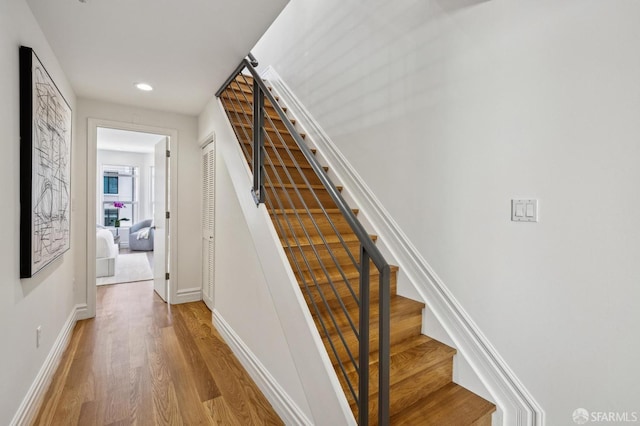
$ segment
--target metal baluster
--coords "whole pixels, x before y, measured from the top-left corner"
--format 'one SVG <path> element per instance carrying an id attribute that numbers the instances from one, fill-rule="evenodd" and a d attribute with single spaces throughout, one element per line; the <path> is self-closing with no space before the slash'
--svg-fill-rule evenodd
<path id="1" fill-rule="evenodd" d="M 264 203 L 264 184 L 263 180 L 264 148 L 264 131 L 263 129 L 264 119 L 263 115 L 264 95 L 256 79 L 254 77 L 253 94 L 253 130 L 254 154 L 253 193 L 256 204 Z"/>
<path id="2" fill-rule="evenodd" d="M 369 256 L 364 246 L 361 246 L 360 255 L 361 262 L 360 289 L 360 298 L 361 300 L 359 320 L 360 333 L 359 350 L 359 363 L 360 367 L 359 382 L 359 391 L 360 403 L 358 409 L 359 424 L 364 426 L 368 424 L 369 386 L 369 332 L 370 298 L 369 273 Z"/>

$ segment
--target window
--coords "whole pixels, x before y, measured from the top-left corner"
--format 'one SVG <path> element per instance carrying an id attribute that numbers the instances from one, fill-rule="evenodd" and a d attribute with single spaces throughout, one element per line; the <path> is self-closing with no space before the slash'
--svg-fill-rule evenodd
<path id="1" fill-rule="evenodd" d="M 102 164 L 103 189 L 102 200 L 101 199 L 102 208 L 98 208 L 99 213 L 103 218 L 98 217 L 98 222 L 103 221 L 104 226 L 115 226 L 116 221 L 121 221 L 120 226 L 130 226 L 137 221 L 138 209 L 138 196 L 137 192 L 138 178 L 138 167 L 122 165 L 110 165 Z M 120 209 L 114 205 L 115 202 L 121 203 Z"/>
<path id="2" fill-rule="evenodd" d="M 104 209 L 104 226 L 115 226 L 115 223 L 117 219 L 118 221 L 118 210 L 120 209 Z"/>
<path id="3" fill-rule="evenodd" d="M 104 178 L 104 194 L 113 194 L 117 195 L 118 193 L 118 175 L 114 176 L 105 174 Z"/>

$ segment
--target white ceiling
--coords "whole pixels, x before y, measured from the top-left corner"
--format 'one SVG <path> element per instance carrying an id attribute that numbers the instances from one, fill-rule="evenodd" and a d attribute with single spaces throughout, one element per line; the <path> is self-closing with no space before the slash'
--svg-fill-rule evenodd
<path id="1" fill-rule="evenodd" d="M 87 0 L 87 4 L 76 0 L 26 0 L 33 12 L 72 85 L 77 96 L 148 108 L 194 115 L 198 115 L 220 86 L 278 15 L 289 0 Z M 134 88 L 134 83 L 143 81 L 155 87 L 153 92 L 142 92 Z"/>
<path id="2" fill-rule="evenodd" d="M 161 135 L 130 131 L 106 128 L 97 128 L 97 149 L 102 150 L 107 150 L 140 153 L 154 153 L 154 148 L 156 143 L 165 138 L 165 136 Z"/>

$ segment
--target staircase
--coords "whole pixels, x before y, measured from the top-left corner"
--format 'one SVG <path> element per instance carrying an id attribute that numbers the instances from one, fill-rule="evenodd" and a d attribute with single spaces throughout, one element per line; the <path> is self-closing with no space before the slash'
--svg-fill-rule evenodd
<path id="1" fill-rule="evenodd" d="M 359 349 L 358 326 L 360 307 L 359 281 L 361 277 L 360 252 L 361 243 L 282 120 L 273 105 L 264 99 L 264 200 L 314 320 L 356 419 L 361 418 L 358 411 Z M 496 406 L 452 382 L 452 368 L 455 349 L 421 334 L 423 304 L 396 294 L 397 267 L 391 267 L 391 309 L 389 414 L 392 425 L 489 425 Z M 219 96 L 250 167 L 254 164 L 254 113 L 253 100 L 254 82 L 250 75 L 239 73 Z M 368 422 L 372 425 L 378 424 L 378 329 L 379 311 L 378 270 L 370 266 L 371 291 L 370 296 L 369 375 Z M 374 242 L 377 236 L 369 235 Z"/>

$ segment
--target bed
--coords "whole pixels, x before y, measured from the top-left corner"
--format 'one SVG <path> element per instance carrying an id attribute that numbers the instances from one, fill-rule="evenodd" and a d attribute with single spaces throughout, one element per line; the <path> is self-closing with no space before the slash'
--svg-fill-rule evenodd
<path id="1" fill-rule="evenodd" d="M 114 241 L 113 235 L 111 231 L 105 228 L 97 228 L 96 233 L 96 276 L 99 277 L 113 276 L 115 273 L 115 266 L 119 251 L 118 246 Z"/>

